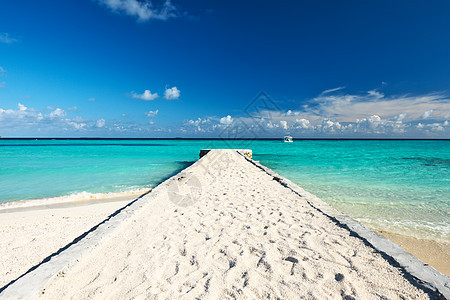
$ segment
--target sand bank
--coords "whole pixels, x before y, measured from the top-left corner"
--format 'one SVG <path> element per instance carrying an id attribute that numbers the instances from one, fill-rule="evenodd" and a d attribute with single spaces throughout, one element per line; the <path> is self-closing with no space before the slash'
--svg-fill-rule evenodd
<path id="1" fill-rule="evenodd" d="M 18 277 L 50 255 L 71 242 L 77 237 L 99 223 L 112 213 L 137 197 L 135 196 L 99 199 L 88 201 L 66 202 L 59 204 L 53 204 L 30 207 L 15 208 L 0 211 L 0 288 Z"/>
<path id="2" fill-rule="evenodd" d="M 271 176 L 234 151 L 212 151 L 195 164 L 164 183 L 88 235 L 81 241 L 26 275 L 5 290 L 0 296 L 21 295 L 25 297 L 62 298 L 134 298 L 204 298 L 210 299 L 239 297 L 295 299 L 300 297 L 313 298 L 378 299 L 382 297 L 392 298 L 429 299 L 427 292 L 415 282 L 413 277 L 349 230 L 327 215 L 332 209 L 323 204 L 318 208 L 311 204 L 319 201 L 303 190 L 300 195 L 287 187 L 280 178 Z"/>

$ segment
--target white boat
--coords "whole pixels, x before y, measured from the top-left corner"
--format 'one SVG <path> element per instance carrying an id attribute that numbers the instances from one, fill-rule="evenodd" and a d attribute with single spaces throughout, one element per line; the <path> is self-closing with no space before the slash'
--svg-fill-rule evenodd
<path id="1" fill-rule="evenodd" d="M 290 136 L 284 136 L 284 142 L 288 142 L 292 143 L 293 142 L 293 138 Z"/>

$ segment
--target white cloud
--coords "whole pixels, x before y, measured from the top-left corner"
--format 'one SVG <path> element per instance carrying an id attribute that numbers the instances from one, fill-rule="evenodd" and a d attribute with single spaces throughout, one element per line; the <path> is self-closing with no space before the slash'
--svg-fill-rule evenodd
<path id="1" fill-rule="evenodd" d="M 96 127 L 101 128 L 105 126 L 106 122 L 104 119 L 99 119 L 98 121 L 97 119 L 96 126 Z"/>
<path id="2" fill-rule="evenodd" d="M 231 118 L 231 116 L 220 118 L 209 117 L 186 121 L 179 131 L 186 134 L 209 136 L 235 137 L 237 133 L 239 137 L 249 137 L 282 136 L 288 130 L 291 135 L 299 137 L 397 137 L 450 137 L 450 130 L 449 121 L 438 122 L 434 123 L 416 123 L 417 120 L 405 122 L 407 114 L 400 114 L 393 117 L 387 118 L 374 114 L 364 118 L 342 122 L 336 119 L 326 118 L 318 118 L 311 120 L 305 118 L 291 117 L 286 114 L 282 114 L 274 118 L 262 118 L 240 117 Z"/>
<path id="3" fill-rule="evenodd" d="M 410 120 L 418 120 L 424 111 L 433 110 L 433 117 L 442 119 L 450 110 L 450 98 L 446 95 L 434 93 L 416 96 L 404 95 L 387 97 L 383 94 L 376 91 L 368 91 L 367 94 L 323 95 L 317 97 L 310 100 L 307 107 L 302 111 L 298 112 L 312 121 L 321 118 L 337 119 L 341 122 L 350 122 L 356 119 L 366 118 L 372 115 L 378 115 L 384 118 L 392 118 L 401 114 L 407 114 Z"/>
<path id="4" fill-rule="evenodd" d="M 18 39 L 11 38 L 8 33 L 0 33 L 0 41 L 1 43 L 10 44 L 18 41 L 16 40 Z"/>
<path id="5" fill-rule="evenodd" d="M 159 97 L 157 93 L 153 93 L 153 95 L 150 90 L 145 90 L 143 94 L 139 94 L 132 92 L 132 96 L 133 98 L 137 98 L 142 100 L 149 101 L 153 100 Z"/>
<path id="6" fill-rule="evenodd" d="M 189 120 L 188 123 L 190 125 L 198 126 L 199 125 L 207 122 L 208 121 L 201 118 L 196 119 L 198 120 Z"/>
<path id="7" fill-rule="evenodd" d="M 168 19 L 172 17 L 176 17 L 176 8 L 172 5 L 170 0 L 166 0 L 159 8 L 154 7 L 151 1 L 145 0 L 140 1 L 138 0 L 99 0 L 99 2 L 103 4 L 113 11 L 115 12 L 122 13 L 135 17 L 137 17 L 139 21 L 147 21 L 151 19 L 164 20 Z"/>
<path id="8" fill-rule="evenodd" d="M 446 120 L 445 122 L 439 123 L 440 122 L 426 124 L 418 123 L 416 127 L 417 128 L 421 129 L 426 132 L 440 137 L 440 136 L 445 135 L 446 131 L 448 133 L 450 130 L 449 122 Z"/>
<path id="9" fill-rule="evenodd" d="M 376 100 L 379 99 L 383 98 L 384 96 L 385 95 L 375 90 L 370 90 L 366 93 L 368 93 L 368 95 L 376 99 Z"/>
<path id="10" fill-rule="evenodd" d="M 401 114 L 400 114 L 396 117 L 397 121 L 403 121 L 407 116 L 407 114 L 403 114 L 405 113 Z"/>
<path id="11" fill-rule="evenodd" d="M 29 108 L 18 102 L 16 110 L 12 109 L 4 109 L 0 108 L 0 126 L 2 129 L 2 133 L 12 135 L 25 132 L 26 134 L 30 134 L 30 132 L 42 134 L 44 132 L 53 132 L 57 133 L 73 131 L 87 130 L 95 128 L 96 122 L 94 121 L 86 121 L 79 117 L 72 118 L 68 118 L 64 110 L 60 108 L 56 108 L 49 113 L 43 113 L 32 108 Z"/>
<path id="12" fill-rule="evenodd" d="M 225 117 L 222 117 L 220 120 L 220 124 L 226 125 L 230 125 L 233 121 L 233 118 L 229 115 Z"/>
<path id="13" fill-rule="evenodd" d="M 150 117 L 154 117 L 158 114 L 159 110 L 158 109 L 154 111 L 149 111 L 145 113 L 146 116 L 152 118 Z"/>
<path id="14" fill-rule="evenodd" d="M 80 122 L 68 121 L 68 125 L 69 124 L 75 128 L 75 129 L 80 130 L 85 128 L 87 124 L 82 122 Z"/>
<path id="15" fill-rule="evenodd" d="M 297 111 L 288 110 L 284 115 L 288 117 L 294 116 L 298 116 L 300 113 L 301 112 Z M 272 113 L 268 115 L 271 116 L 277 115 L 273 113 Z M 281 113 L 280 115 L 282 115 Z"/>
<path id="16" fill-rule="evenodd" d="M 20 103 L 14 109 L 0 108 L 0 127 L 2 132 L 2 136 L 97 136 L 113 136 L 111 137 L 124 136 L 132 137 L 141 136 L 156 136 L 160 137 L 170 133 L 174 129 L 161 127 L 153 124 L 150 119 L 148 123 L 138 123 L 131 120 L 112 120 L 108 121 L 102 118 L 96 119 L 85 119 L 79 116 L 75 117 L 69 117 L 64 108 L 56 108 L 37 110 L 26 106 Z M 203 120 L 199 122 L 207 128 L 207 124 L 210 120 Z"/>
<path id="17" fill-rule="evenodd" d="M 57 108 L 49 114 L 49 117 L 52 118 L 61 118 L 66 116 L 66 114 L 64 110 L 59 108 Z"/>
<path id="18" fill-rule="evenodd" d="M 23 111 L 27 110 L 27 107 L 20 103 L 17 104 L 19 111 Z"/>
<path id="19" fill-rule="evenodd" d="M 0 66 L 0 77 L 3 77 L 7 72 L 4 68 Z M 0 83 L 0 88 L 4 88 L 6 87 L 6 83 L 7 82 L 3 81 L 1 82 Z"/>
<path id="20" fill-rule="evenodd" d="M 264 124 L 266 128 L 273 129 L 278 127 L 279 126 L 275 124 L 270 121 L 269 121 Z"/>
<path id="21" fill-rule="evenodd" d="M 180 91 L 177 87 L 173 87 L 171 88 L 167 88 L 164 93 L 164 98 L 167 100 L 174 100 L 179 98 L 180 96 Z"/>
<path id="22" fill-rule="evenodd" d="M 356 120 L 356 125 L 354 130 L 355 132 L 376 133 L 383 133 L 384 130 L 381 125 L 383 124 L 382 121 L 381 117 L 377 115 L 372 115 L 372 116 L 365 118 Z"/>
<path id="23" fill-rule="evenodd" d="M 94 98 L 89 98 L 88 100 L 89 102 L 93 102 L 97 100 Z"/>
<path id="24" fill-rule="evenodd" d="M 321 95 L 327 94 L 330 93 L 344 89 L 345 89 L 345 86 L 341 86 L 343 87 L 339 87 L 325 90 L 322 93 L 321 91 Z"/>
<path id="25" fill-rule="evenodd" d="M 433 131 L 437 131 L 439 132 L 444 131 L 444 127 L 441 124 L 437 123 L 432 123 L 434 124 L 430 124 L 431 129 L 430 127 L 430 129 Z"/>
<path id="26" fill-rule="evenodd" d="M 322 119 L 322 124 L 316 127 L 324 133 L 334 133 L 339 132 L 342 126 L 341 125 L 339 122 L 330 120 L 328 119 L 324 119 L 323 121 Z"/>
<path id="27" fill-rule="evenodd" d="M 303 119 L 296 119 L 295 122 L 295 128 L 306 129 L 310 128 L 311 125 L 309 120 L 305 119 L 301 118 Z"/>
<path id="28" fill-rule="evenodd" d="M 274 109 L 259 110 L 256 117 L 235 117 L 231 126 L 223 126 L 228 123 L 227 117 L 219 118 L 209 117 L 188 122 L 180 130 L 184 132 L 204 133 L 209 136 L 220 135 L 222 130 L 234 130 L 240 133 L 240 137 L 281 136 L 288 130 L 292 136 L 319 137 L 397 137 L 401 138 L 430 137 L 450 138 L 450 128 L 449 124 L 450 112 L 450 97 L 442 93 L 434 93 L 414 96 L 408 95 L 387 96 L 376 90 L 371 90 L 361 94 L 347 94 L 333 95 L 326 93 L 312 99 L 300 109 L 283 111 Z"/>
<path id="29" fill-rule="evenodd" d="M 219 126 L 220 120 L 210 117 L 206 117 L 208 118 L 198 118 L 195 120 L 191 120 L 185 121 L 183 125 L 179 130 L 183 133 L 191 133 L 195 134 L 198 133 L 209 133 L 213 132 L 221 126 L 223 127 L 224 125 Z"/>
<path id="30" fill-rule="evenodd" d="M 433 109 L 432 109 L 430 110 L 429 110 L 423 113 L 423 115 L 419 118 L 423 119 L 426 119 L 430 117 L 432 115 L 433 111 Z"/>

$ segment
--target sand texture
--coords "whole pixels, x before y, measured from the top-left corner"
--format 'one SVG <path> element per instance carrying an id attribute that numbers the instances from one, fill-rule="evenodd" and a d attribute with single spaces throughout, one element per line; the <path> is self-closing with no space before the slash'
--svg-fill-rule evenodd
<path id="1" fill-rule="evenodd" d="M 120 299 L 226 299 L 237 298 L 260 299 L 381 299 L 428 299 L 428 295 L 410 282 L 399 268 L 393 266 L 377 252 L 347 230 L 338 226 L 324 214 L 309 205 L 305 198 L 299 196 L 250 163 L 234 151 L 212 152 L 162 188 L 166 191 L 145 196 L 148 201 L 126 219 L 110 234 L 104 237 L 98 245 L 83 255 L 79 262 L 68 267 L 51 281 L 39 295 L 46 299 L 82 299 L 97 298 Z"/>
<path id="2" fill-rule="evenodd" d="M 136 197 L 131 198 L 111 199 L 105 202 L 77 204 L 66 203 L 63 205 L 54 205 L 43 207 L 37 207 L 17 210 L 13 212 L 0 211 L 0 287 L 2 287 L 18 277 L 50 255 L 74 240 L 74 239 L 100 222 L 116 210 L 125 205 Z"/>
<path id="3" fill-rule="evenodd" d="M 418 258 L 425 263 L 430 265 L 440 272 L 447 276 L 450 276 L 450 243 L 425 239 L 420 239 L 413 237 L 401 235 L 384 231 L 380 231 L 380 234 L 384 236 Z"/>

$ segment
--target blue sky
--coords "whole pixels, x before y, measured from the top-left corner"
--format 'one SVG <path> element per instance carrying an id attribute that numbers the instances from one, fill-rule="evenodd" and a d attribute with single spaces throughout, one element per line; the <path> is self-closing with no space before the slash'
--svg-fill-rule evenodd
<path id="1" fill-rule="evenodd" d="M 278 137 L 289 134 L 295 137 L 347 137 L 450 138 L 450 11 L 450 1 L 181 1 L 96 0 L 35 1 L 3 1 L 0 5 L 0 136 L 12 137 L 220 137 L 237 131 L 236 137 Z"/>

